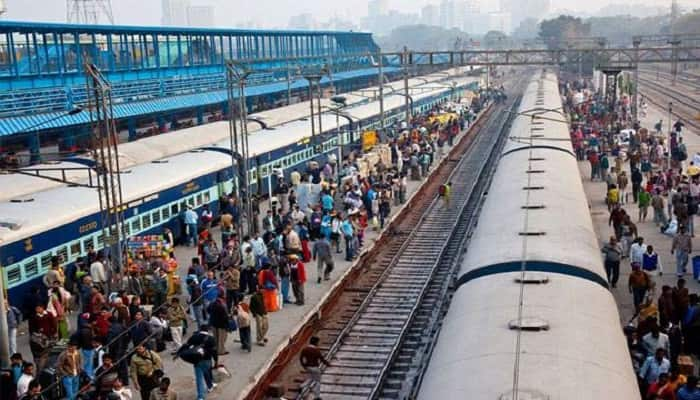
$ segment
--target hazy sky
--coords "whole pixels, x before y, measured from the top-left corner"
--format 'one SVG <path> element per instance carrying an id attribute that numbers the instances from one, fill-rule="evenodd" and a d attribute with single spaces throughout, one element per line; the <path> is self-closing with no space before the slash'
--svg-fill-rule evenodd
<path id="1" fill-rule="evenodd" d="M 253 20 L 267 27 L 286 27 L 290 16 L 306 12 L 313 12 L 318 20 L 325 20 L 335 15 L 358 22 L 359 18 L 367 14 L 367 0 L 190 0 L 192 5 L 203 5 L 208 4 L 216 6 L 217 16 L 216 25 L 234 27 L 239 23 Z M 50 21 L 63 22 L 66 18 L 66 0 L 5 0 L 8 10 L 3 18 L 7 20 Z M 161 0 L 112 0 L 115 19 L 117 24 L 160 25 Z M 566 9 L 592 12 L 608 4 L 636 3 L 659 6 L 670 6 L 671 0 L 551 0 L 554 9 Z M 439 4 L 440 0 L 389 0 L 389 7 L 407 12 L 419 12 L 420 8 L 426 4 Z M 498 0 L 481 0 L 482 8 L 489 9 L 498 9 Z M 700 8 L 700 0 L 679 0 L 686 6 Z"/>

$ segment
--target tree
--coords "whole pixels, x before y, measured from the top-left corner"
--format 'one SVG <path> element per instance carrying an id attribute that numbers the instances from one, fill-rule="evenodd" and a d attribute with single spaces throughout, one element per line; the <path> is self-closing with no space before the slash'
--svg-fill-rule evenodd
<path id="1" fill-rule="evenodd" d="M 502 48 L 506 44 L 507 36 L 504 32 L 492 30 L 487 32 L 484 36 L 483 40 L 485 48 Z"/>
<path id="2" fill-rule="evenodd" d="M 561 15 L 554 19 L 545 20 L 540 23 L 539 33 L 539 37 L 546 43 L 549 48 L 560 48 L 569 39 L 579 37 L 590 36 L 591 28 L 590 23 L 586 23 L 582 19 L 566 15 Z"/>
<path id="3" fill-rule="evenodd" d="M 694 10 L 693 12 L 685 14 L 679 17 L 675 23 L 673 27 L 674 33 L 679 34 L 696 34 L 700 33 L 700 10 Z"/>

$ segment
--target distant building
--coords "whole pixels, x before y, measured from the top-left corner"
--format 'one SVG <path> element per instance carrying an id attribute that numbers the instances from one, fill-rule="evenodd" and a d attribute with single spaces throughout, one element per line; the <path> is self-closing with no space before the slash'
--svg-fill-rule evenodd
<path id="1" fill-rule="evenodd" d="M 421 23 L 426 25 L 435 26 L 440 25 L 440 10 L 438 6 L 434 5 L 428 5 L 423 7 L 421 11 Z"/>
<path id="2" fill-rule="evenodd" d="M 517 28 L 523 20 L 530 18 L 540 20 L 549 14 L 551 6 L 551 0 L 500 0 L 500 13 L 510 13 L 511 17 L 510 25 L 512 29 Z"/>
<path id="3" fill-rule="evenodd" d="M 211 27 L 215 25 L 214 20 L 215 19 L 213 6 L 192 6 L 188 8 L 187 17 L 188 15 L 188 26 L 197 27 Z"/>
<path id="4" fill-rule="evenodd" d="M 288 25 L 290 29 L 300 29 L 304 30 L 315 29 L 316 25 L 316 21 L 311 13 L 303 13 L 290 17 Z"/>
<path id="5" fill-rule="evenodd" d="M 455 17 L 456 11 L 456 5 L 454 1 L 450 0 L 443 0 L 440 5 L 440 24 L 443 28 L 448 29 L 456 27 L 456 21 Z"/>
<path id="6" fill-rule="evenodd" d="M 487 31 L 500 31 L 508 34 L 512 31 L 511 22 L 511 14 L 507 12 L 493 12 L 488 14 L 487 13 L 488 20 L 488 24 Z"/>
<path id="7" fill-rule="evenodd" d="M 368 18 L 376 18 L 381 16 L 387 14 L 388 10 L 388 0 L 370 0 L 368 3 Z"/>
<path id="8" fill-rule="evenodd" d="M 189 0 L 162 0 L 162 15 L 161 24 L 164 26 L 188 26 L 188 9 L 190 8 L 190 4 Z"/>

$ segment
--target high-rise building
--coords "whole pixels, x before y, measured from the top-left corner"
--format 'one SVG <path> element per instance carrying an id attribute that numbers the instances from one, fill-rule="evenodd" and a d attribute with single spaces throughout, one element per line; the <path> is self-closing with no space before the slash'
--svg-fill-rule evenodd
<path id="1" fill-rule="evenodd" d="M 500 12 L 502 13 L 506 12 L 511 14 L 511 19 L 510 24 L 513 30 L 518 27 L 522 21 L 529 18 L 533 18 L 539 20 L 546 16 L 550 12 L 551 2 L 550 0 L 500 0 Z"/>
<path id="2" fill-rule="evenodd" d="M 388 10 L 388 0 L 370 0 L 368 3 L 368 18 L 376 18 L 383 15 L 387 14 Z"/>
<path id="3" fill-rule="evenodd" d="M 443 0 L 440 5 L 440 25 L 444 28 L 448 29 L 456 27 L 456 21 L 455 17 L 456 11 L 456 5 L 454 1 L 450 0 Z"/>
<path id="4" fill-rule="evenodd" d="M 162 17 L 161 24 L 165 26 L 188 26 L 188 9 L 190 8 L 190 4 L 189 0 L 162 0 Z"/>
<path id="5" fill-rule="evenodd" d="M 214 6 L 190 6 L 187 10 L 188 26 L 197 27 L 211 27 L 215 25 L 214 20 Z"/>
<path id="6" fill-rule="evenodd" d="M 438 6 L 434 5 L 427 5 L 421 9 L 421 23 L 427 25 L 436 26 L 440 24 L 440 10 Z"/>
<path id="7" fill-rule="evenodd" d="M 290 17 L 289 22 L 289 29 L 301 29 L 306 30 L 311 29 L 315 29 L 316 25 L 316 21 L 311 13 L 304 13 Z"/>

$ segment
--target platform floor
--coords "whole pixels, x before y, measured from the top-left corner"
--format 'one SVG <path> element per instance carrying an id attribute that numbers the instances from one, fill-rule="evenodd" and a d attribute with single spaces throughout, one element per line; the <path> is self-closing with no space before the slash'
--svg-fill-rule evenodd
<path id="1" fill-rule="evenodd" d="M 321 300 L 349 269 L 354 264 L 344 260 L 344 254 L 335 254 L 335 268 L 330 281 L 324 281 L 320 284 L 316 283 L 316 267 L 313 261 L 307 265 L 308 280 L 305 287 L 305 305 L 299 306 L 293 304 L 287 305 L 280 311 L 270 314 L 269 319 L 270 328 L 268 334 L 269 343 L 263 348 L 254 344 L 251 353 L 241 350 L 237 332 L 229 335 L 226 347 L 230 354 L 220 357 L 220 363 L 224 364 L 233 376 L 221 383 L 206 399 L 237 399 L 245 389 L 256 381 L 258 376 L 266 370 L 274 355 L 288 343 L 291 333 L 310 315 L 316 312 Z M 196 399 L 196 393 L 193 366 L 180 360 L 173 360 L 169 349 L 159 354 L 163 358 L 165 374 L 172 379 L 171 388 L 178 392 L 178 400 L 189 400 Z M 196 248 L 177 245 L 175 250 L 177 258 L 180 262 L 179 272 L 184 283 L 190 259 L 196 256 Z M 31 355 L 27 333 L 27 325 L 25 321 L 20 327 L 18 334 L 18 351 L 31 361 Z M 365 244 L 362 250 L 367 252 L 374 244 L 380 233 L 368 228 L 365 234 Z M 407 186 L 407 201 L 418 190 L 424 181 L 415 181 L 409 180 Z M 435 160 L 431 171 L 449 153 L 450 147 L 446 144 L 443 153 L 443 157 Z M 393 206 L 390 215 L 390 220 L 398 213 L 401 207 Z M 217 228 L 213 228 L 213 236 L 218 242 L 220 235 Z M 261 206 L 261 215 L 265 215 L 268 204 L 264 202 Z M 140 398 L 137 391 L 133 391 L 135 400 Z M 461 132 L 456 140 L 461 139 L 465 133 Z M 189 327 L 197 326 L 194 322 L 190 321 Z M 75 322 L 75 313 L 71 317 L 71 322 Z M 253 338 L 255 333 L 253 324 Z"/>
<path id="2" fill-rule="evenodd" d="M 653 221 L 653 212 L 650 207 L 646 222 L 637 222 L 638 210 L 637 204 L 627 204 L 623 207 L 633 217 L 639 233 L 644 239 L 645 244 L 652 245 L 660 257 L 664 271 L 663 276 L 651 276 L 656 284 L 655 299 L 660 294 L 662 285 L 676 286 L 677 278 L 675 272 L 675 259 L 671 252 L 672 238 L 662 234 Z M 604 200 L 606 193 L 606 184 L 600 181 L 590 182 L 590 164 L 586 161 L 578 162 L 584 187 L 587 196 L 596 233 L 602 247 L 613 233 L 612 228 L 608 226 L 609 213 Z M 621 321 L 624 325 L 634 316 L 634 310 L 632 295 L 629 291 L 627 283 L 631 269 L 629 259 L 624 259 L 621 265 L 620 277 L 617 288 L 611 289 L 619 308 Z M 668 114 L 654 107 L 649 107 L 646 118 L 641 118 L 642 126 L 652 130 L 655 123 L 661 118 L 664 122 L 664 129 L 668 127 Z M 684 128 L 683 139 L 688 149 L 689 157 L 700 151 L 700 133 Z M 691 293 L 700 293 L 700 283 L 692 279 L 692 275 L 686 275 L 687 286 Z M 700 251 L 700 230 L 693 240 L 693 252 L 690 256 L 698 255 Z M 629 164 L 625 164 L 627 173 L 630 177 Z M 696 217 L 696 225 L 700 218 Z"/>

